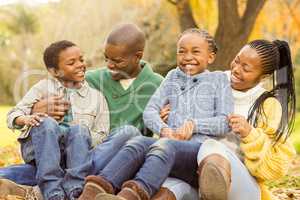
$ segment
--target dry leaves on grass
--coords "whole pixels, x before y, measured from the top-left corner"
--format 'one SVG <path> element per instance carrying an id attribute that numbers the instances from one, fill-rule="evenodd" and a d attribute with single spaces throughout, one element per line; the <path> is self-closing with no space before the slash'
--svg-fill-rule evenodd
<path id="1" fill-rule="evenodd" d="M 17 196 L 11 195 L 6 196 L 8 197 L 2 198 L 0 196 L 0 200 L 26 200 L 24 198 Z"/>
<path id="2" fill-rule="evenodd" d="M 20 155 L 19 149 L 19 145 L 17 143 L 14 145 L 7 146 L 3 148 L 0 148 L 0 167 L 3 167 L 15 164 L 19 164 L 23 162 L 22 159 Z"/>
<path id="3" fill-rule="evenodd" d="M 288 175 L 279 180 L 275 181 L 276 182 L 269 183 L 269 185 L 273 194 L 280 200 L 300 200 L 300 156 L 299 154 L 293 162 L 292 162 Z"/>

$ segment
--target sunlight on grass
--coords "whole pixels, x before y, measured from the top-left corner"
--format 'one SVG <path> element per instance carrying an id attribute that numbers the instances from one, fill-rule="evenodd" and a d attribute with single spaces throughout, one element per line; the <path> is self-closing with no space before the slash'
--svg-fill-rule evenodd
<path id="1" fill-rule="evenodd" d="M 299 154 L 300 152 L 300 115 L 299 113 L 296 117 L 294 131 L 292 134 L 292 140 L 296 149 Z"/>
<path id="2" fill-rule="evenodd" d="M 9 145 L 13 145 L 16 143 L 18 135 L 19 134 L 18 131 L 14 132 L 7 128 L 6 119 L 6 115 L 8 111 L 9 111 L 11 107 L 7 106 L 0 106 L 0 147 L 3 147 Z"/>

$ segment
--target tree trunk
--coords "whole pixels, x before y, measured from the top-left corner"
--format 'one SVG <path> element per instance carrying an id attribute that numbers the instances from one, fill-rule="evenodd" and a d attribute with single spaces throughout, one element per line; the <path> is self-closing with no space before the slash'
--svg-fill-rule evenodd
<path id="1" fill-rule="evenodd" d="M 177 10 L 179 18 L 180 25 L 181 31 L 183 31 L 189 28 L 193 28 L 197 27 L 197 26 L 193 17 L 189 2 L 189 0 L 178 0 L 176 6 L 177 6 Z"/>
<path id="2" fill-rule="evenodd" d="M 253 28 L 257 17 L 265 2 L 265 0 L 248 0 L 244 14 L 240 17 L 238 13 L 238 9 L 237 0 L 218 0 L 219 21 L 218 26 L 215 34 L 215 38 L 217 45 L 218 43 L 219 51 L 217 54 L 217 58 L 212 66 L 212 69 L 225 70 L 229 68 L 231 62 L 240 49 L 246 44 Z"/>
<path id="3" fill-rule="evenodd" d="M 238 5 L 237 0 L 218 0 L 218 11 L 219 15 L 218 20 L 218 26 L 215 35 L 215 39 L 217 44 L 219 48 L 215 62 L 210 67 L 211 70 L 224 70 L 229 69 L 230 63 L 238 52 L 247 42 L 255 23 L 256 19 L 266 0 L 248 0 L 244 14 L 241 17 L 238 12 Z M 180 26 L 182 31 L 188 28 L 197 27 L 197 26 L 193 18 L 191 9 L 189 4 L 189 0 L 168 0 L 177 6 L 178 13 L 180 22 Z M 202 12 L 200 10 L 196 12 Z"/>

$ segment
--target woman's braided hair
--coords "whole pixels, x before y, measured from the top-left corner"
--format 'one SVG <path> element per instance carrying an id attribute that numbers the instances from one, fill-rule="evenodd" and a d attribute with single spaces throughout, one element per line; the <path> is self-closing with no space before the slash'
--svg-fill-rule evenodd
<path id="1" fill-rule="evenodd" d="M 267 98 L 272 97 L 276 98 L 280 102 L 282 109 L 281 117 L 281 121 L 279 126 L 276 131 L 276 143 L 285 135 L 285 140 L 291 133 L 294 125 L 295 115 L 295 107 L 296 99 L 295 94 L 294 79 L 293 68 L 291 59 L 290 50 L 288 43 L 284 41 L 276 40 L 272 42 L 265 40 L 254 40 L 247 44 L 256 51 L 260 59 L 261 64 L 262 68 L 263 74 L 273 74 L 273 90 L 264 92 L 255 102 L 249 111 L 248 116 L 248 121 L 255 127 L 257 126 L 258 118 L 263 117 L 260 119 L 266 120 L 265 111 L 264 113 L 263 106 L 264 102 Z"/>

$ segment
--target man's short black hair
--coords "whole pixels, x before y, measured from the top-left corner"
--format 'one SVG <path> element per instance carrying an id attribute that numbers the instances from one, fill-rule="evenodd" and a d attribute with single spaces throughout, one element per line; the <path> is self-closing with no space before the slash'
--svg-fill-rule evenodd
<path id="1" fill-rule="evenodd" d="M 145 43 L 145 34 L 141 31 L 139 27 L 138 27 L 134 24 L 128 23 L 130 24 L 123 24 L 119 25 L 113 30 L 111 32 L 108 36 L 106 40 L 107 44 L 118 45 L 122 45 L 126 46 L 128 53 L 134 53 L 138 51 L 144 51 Z"/>
<path id="2" fill-rule="evenodd" d="M 47 69 L 54 68 L 58 69 L 59 55 L 63 50 L 64 50 L 70 47 L 75 46 L 77 45 L 67 40 L 60 40 L 62 41 L 58 41 L 51 44 L 46 48 L 44 52 L 43 57 L 44 62 Z"/>

